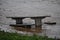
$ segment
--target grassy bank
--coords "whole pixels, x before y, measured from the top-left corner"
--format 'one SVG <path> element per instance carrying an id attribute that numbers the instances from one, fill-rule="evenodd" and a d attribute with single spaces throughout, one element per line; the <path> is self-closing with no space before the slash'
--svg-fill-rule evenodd
<path id="1" fill-rule="evenodd" d="M 2 31 L 0 31 L 0 40 L 54 40 L 54 39 L 46 37 L 38 36 L 35 35 L 31 36 L 23 35 L 15 33 L 10 33 Z"/>

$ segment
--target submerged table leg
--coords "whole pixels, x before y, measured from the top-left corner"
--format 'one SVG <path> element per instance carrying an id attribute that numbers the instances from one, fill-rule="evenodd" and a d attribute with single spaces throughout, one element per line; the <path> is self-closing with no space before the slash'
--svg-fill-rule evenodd
<path id="1" fill-rule="evenodd" d="M 23 23 L 22 19 L 16 19 L 16 24 L 22 24 Z"/>
<path id="2" fill-rule="evenodd" d="M 36 18 L 35 21 L 35 26 L 39 28 L 42 28 L 42 19 L 40 19 Z"/>
<path id="3" fill-rule="evenodd" d="M 43 29 L 42 28 L 42 18 L 31 18 L 35 20 L 35 28 Z"/>

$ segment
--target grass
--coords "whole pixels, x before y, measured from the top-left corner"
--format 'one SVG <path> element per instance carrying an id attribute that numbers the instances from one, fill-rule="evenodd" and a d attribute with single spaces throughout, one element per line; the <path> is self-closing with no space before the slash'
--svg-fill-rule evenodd
<path id="1" fill-rule="evenodd" d="M 40 36 L 35 35 L 31 36 L 23 35 L 15 33 L 10 33 L 2 31 L 0 31 L 0 40 L 53 40 L 55 39 L 51 38 Z"/>

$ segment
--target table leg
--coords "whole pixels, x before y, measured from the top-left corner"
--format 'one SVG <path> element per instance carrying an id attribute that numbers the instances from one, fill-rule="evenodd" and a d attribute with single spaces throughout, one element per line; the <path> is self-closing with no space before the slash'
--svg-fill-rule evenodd
<path id="1" fill-rule="evenodd" d="M 39 28 L 42 28 L 42 19 L 37 19 L 39 18 L 35 19 L 35 26 Z"/>
<path id="2" fill-rule="evenodd" d="M 16 24 L 22 24 L 23 23 L 22 19 L 16 19 Z"/>

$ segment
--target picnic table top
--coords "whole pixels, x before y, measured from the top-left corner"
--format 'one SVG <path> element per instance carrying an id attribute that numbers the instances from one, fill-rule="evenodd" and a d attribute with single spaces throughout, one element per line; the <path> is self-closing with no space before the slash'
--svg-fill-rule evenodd
<path id="1" fill-rule="evenodd" d="M 40 18 L 51 17 L 47 15 L 48 16 L 26 16 L 14 17 L 6 17 L 9 18 Z"/>

